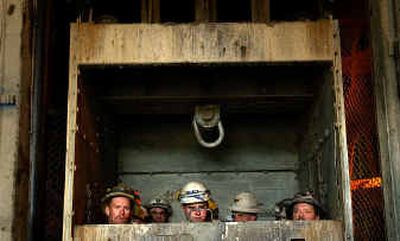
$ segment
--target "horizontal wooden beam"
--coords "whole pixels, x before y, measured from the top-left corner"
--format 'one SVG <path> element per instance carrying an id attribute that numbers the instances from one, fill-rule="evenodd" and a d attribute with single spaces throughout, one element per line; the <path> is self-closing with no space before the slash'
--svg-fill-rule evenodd
<path id="1" fill-rule="evenodd" d="M 259 221 L 247 223 L 222 222 L 204 223 L 188 223 L 153 224 L 139 225 L 135 224 L 121 225 L 84 225 L 76 227 L 75 240 L 87 241 L 91 240 L 106 241 L 129 240 L 196 240 L 200 241 L 217 240 L 249 240 L 249 234 L 259 240 L 327 240 L 336 241 L 343 240 L 343 236 L 341 230 L 342 222 L 334 221 L 293 222 L 289 221 Z"/>
<path id="2" fill-rule="evenodd" d="M 332 61 L 334 55 L 332 45 L 333 39 L 332 20 L 323 20 L 312 22 L 297 22 L 269 24 L 241 23 L 177 24 L 173 25 L 159 24 L 99 24 L 81 23 L 71 24 L 71 55 L 76 58 L 74 62 L 78 65 L 85 64 L 128 64 L 159 63 L 181 63 L 246 62 L 293 62 L 316 61 Z"/>

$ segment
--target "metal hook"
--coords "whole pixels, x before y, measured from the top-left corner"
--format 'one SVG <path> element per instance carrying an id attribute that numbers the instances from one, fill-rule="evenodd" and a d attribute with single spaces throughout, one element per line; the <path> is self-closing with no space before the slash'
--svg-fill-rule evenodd
<path id="1" fill-rule="evenodd" d="M 213 148 L 219 145 L 222 141 L 224 137 L 224 131 L 221 120 L 220 121 L 220 116 L 219 112 L 220 112 L 219 106 L 211 105 L 207 105 L 205 106 L 196 106 L 195 113 L 193 120 L 193 126 L 196 138 L 199 143 L 204 147 L 209 148 Z M 210 129 L 218 127 L 218 137 L 215 141 L 211 142 L 206 142 L 203 138 L 198 126 L 199 124 L 206 129 Z"/>

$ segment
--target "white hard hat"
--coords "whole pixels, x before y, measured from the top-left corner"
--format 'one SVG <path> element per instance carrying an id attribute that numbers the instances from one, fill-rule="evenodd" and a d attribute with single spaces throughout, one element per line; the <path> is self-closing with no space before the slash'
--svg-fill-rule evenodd
<path id="1" fill-rule="evenodd" d="M 208 202 L 210 199 L 210 192 L 207 188 L 203 183 L 199 182 L 192 181 L 192 182 L 187 183 L 180 191 L 178 199 L 181 204 L 187 204 L 203 202 Z"/>
<path id="2" fill-rule="evenodd" d="M 265 211 L 261 208 L 263 204 L 258 202 L 255 195 L 253 193 L 247 192 L 243 192 L 238 194 L 237 194 L 232 205 L 231 204 L 230 210 L 233 212 L 253 213 L 257 214 L 258 213 L 262 213 Z"/>

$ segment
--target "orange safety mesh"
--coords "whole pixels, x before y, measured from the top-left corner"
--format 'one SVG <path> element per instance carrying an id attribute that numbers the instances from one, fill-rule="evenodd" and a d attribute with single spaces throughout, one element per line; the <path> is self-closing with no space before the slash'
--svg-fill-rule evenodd
<path id="1" fill-rule="evenodd" d="M 386 240 L 385 227 L 383 215 L 384 211 L 383 206 L 383 196 L 381 182 L 382 181 L 381 174 L 376 122 L 375 103 L 372 78 L 372 52 L 369 37 L 368 23 L 357 20 L 342 20 L 340 23 L 342 43 L 342 61 L 345 103 L 347 136 L 349 157 L 352 199 L 354 234 L 355 240 Z"/>

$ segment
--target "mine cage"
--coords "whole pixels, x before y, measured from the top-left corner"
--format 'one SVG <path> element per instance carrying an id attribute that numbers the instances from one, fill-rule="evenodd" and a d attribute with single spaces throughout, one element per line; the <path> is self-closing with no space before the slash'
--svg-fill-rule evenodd
<path id="1" fill-rule="evenodd" d="M 331 18 L 313 21 L 280 22 L 272 24 L 250 23 L 147 24 L 108 24 L 76 23 L 71 25 L 69 82 L 63 236 L 63 240 L 299 240 L 352 240 L 351 205 L 342 82 L 339 31 L 337 22 Z M 118 179 L 139 190 L 144 201 L 158 195 L 173 197 L 173 193 L 188 181 L 199 180 L 206 183 L 219 206 L 221 217 L 229 215 L 228 207 L 233 196 L 240 191 L 253 191 L 268 210 L 257 222 L 246 223 L 214 222 L 201 224 L 185 223 L 178 202 L 173 202 L 174 213 L 171 224 L 101 225 L 97 193 L 109 181 Z M 312 188 L 329 212 L 330 220 L 310 222 L 274 221 L 274 206 L 277 202 L 307 188 Z M 225 129 L 225 137 L 220 146 L 210 149 L 200 146 L 194 138 L 191 124 L 195 107 L 202 104 L 213 104 L 221 107 L 221 120 Z"/>

